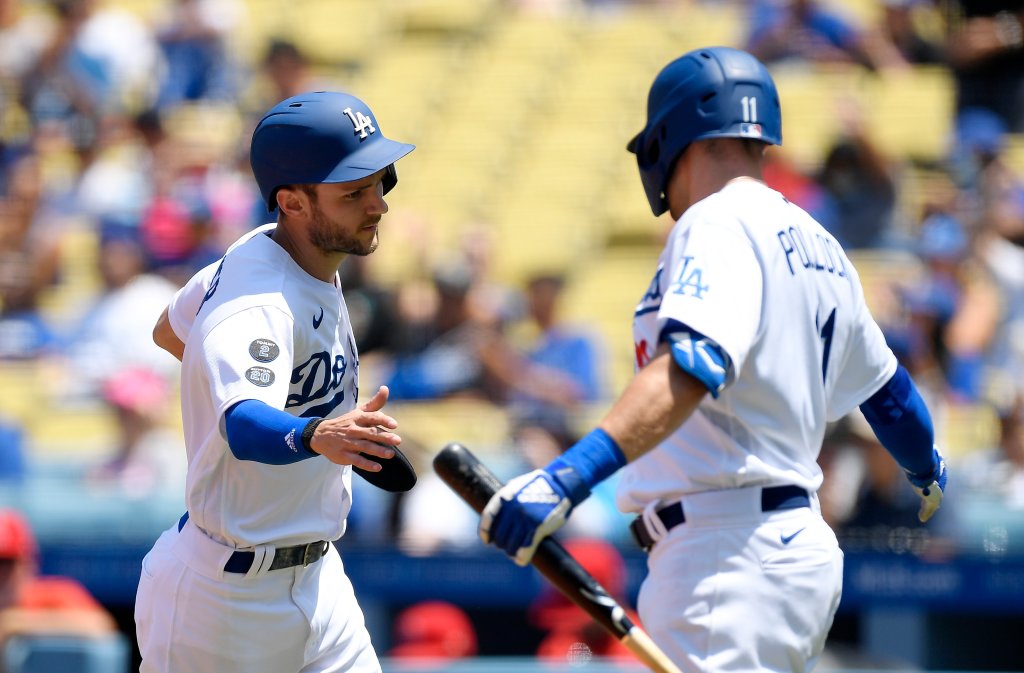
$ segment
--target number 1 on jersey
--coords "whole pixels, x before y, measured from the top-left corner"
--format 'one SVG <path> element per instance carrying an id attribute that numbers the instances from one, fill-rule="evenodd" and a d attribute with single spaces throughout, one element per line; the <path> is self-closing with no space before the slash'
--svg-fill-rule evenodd
<path id="1" fill-rule="evenodd" d="M 818 320 L 816 316 L 816 326 L 819 332 L 819 335 L 823 342 L 822 365 L 822 373 L 823 383 L 825 382 L 827 374 L 827 370 L 835 324 L 836 308 L 833 308 L 823 325 L 818 326 Z"/>

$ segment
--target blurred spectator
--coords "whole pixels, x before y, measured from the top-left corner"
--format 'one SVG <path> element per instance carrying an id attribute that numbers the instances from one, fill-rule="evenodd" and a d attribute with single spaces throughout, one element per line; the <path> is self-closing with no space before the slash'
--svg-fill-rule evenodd
<path id="1" fill-rule="evenodd" d="M 475 630 L 467 614 L 460 608 L 448 602 L 432 600 L 417 603 L 402 610 L 395 619 L 393 630 L 393 646 L 387 656 L 399 659 L 422 659 L 441 662 L 476 656 L 477 642 Z"/>
<path id="2" fill-rule="evenodd" d="M 12 164 L 4 188 L 0 193 L 0 359 L 31 359 L 51 351 L 55 345 L 55 334 L 39 307 L 42 293 L 57 284 L 60 267 L 60 243 L 54 214 L 47 209 L 43 197 L 42 171 L 38 157 L 30 153 L 22 156 Z"/>
<path id="3" fill-rule="evenodd" d="M 971 192 L 968 196 L 979 198 L 978 190 L 984 190 L 984 183 L 999 180 L 1001 176 L 1011 172 L 1001 157 L 1006 149 L 1007 123 L 993 111 L 980 107 L 972 107 L 961 110 L 955 119 L 952 145 L 948 154 L 947 162 L 955 183 L 961 188 Z M 978 206 L 972 203 L 972 207 Z"/>
<path id="4" fill-rule="evenodd" d="M 55 22 L 49 13 L 38 8 L 34 2 L 27 3 L 22 0 L 0 0 L 0 93 L 18 81 L 40 58 L 46 46 L 50 42 L 55 26 Z"/>
<path id="5" fill-rule="evenodd" d="M 436 399 L 453 396 L 466 396 L 494 401 L 503 400 L 504 391 L 499 380 L 493 375 L 498 368 L 488 369 L 488 363 L 494 363 L 491 349 L 501 338 L 495 327 L 477 322 L 470 315 L 469 295 L 472 281 L 467 267 L 463 265 L 451 265 L 439 269 L 434 276 L 434 287 L 438 300 L 436 313 L 420 333 L 421 347 L 410 353 L 400 353 L 394 363 L 393 372 L 386 382 L 390 390 L 392 400 Z"/>
<path id="6" fill-rule="evenodd" d="M 371 258 L 367 256 L 351 256 L 339 270 L 341 283 L 345 293 L 345 300 L 360 357 L 382 350 L 392 350 L 396 344 L 398 337 L 396 326 L 397 318 L 393 294 L 372 280 L 369 271 Z"/>
<path id="7" fill-rule="evenodd" d="M 529 607 L 528 616 L 531 624 L 546 632 L 535 654 L 541 661 L 584 664 L 592 657 L 637 661 L 635 655 L 616 638 L 595 622 L 591 617 L 552 586 L 546 584 L 542 592 Z M 616 547 L 606 541 L 596 538 L 578 538 L 565 541 L 565 548 L 621 606 L 628 606 L 625 596 L 626 584 L 626 569 L 624 560 Z M 636 624 L 640 620 L 632 609 L 627 609 L 629 616 Z"/>
<path id="8" fill-rule="evenodd" d="M 0 414 L 0 482 L 15 483 L 22 481 L 26 474 L 27 465 L 24 435 L 24 431 L 18 423 Z"/>
<path id="9" fill-rule="evenodd" d="M 903 336 L 909 341 L 903 347 L 905 358 L 912 361 L 908 368 L 921 378 L 923 387 L 940 396 L 950 395 L 957 401 L 973 401 L 979 398 L 983 381 L 983 355 L 992 339 L 1000 314 L 998 296 L 986 273 L 971 258 L 968 237 L 963 225 L 954 217 L 941 211 L 926 217 L 920 228 L 917 251 L 923 265 L 922 277 L 901 289 L 901 297 L 908 322 Z"/>
<path id="10" fill-rule="evenodd" d="M 241 24 L 245 7 L 235 0 L 171 0 L 164 4 L 166 15 L 157 19 L 156 36 L 166 61 L 166 74 L 162 82 L 157 100 L 158 107 L 171 107 L 187 102 L 206 100 L 232 100 L 238 88 L 239 66 L 230 48 L 229 37 Z"/>
<path id="11" fill-rule="evenodd" d="M 888 247 L 892 245 L 894 217 L 896 205 L 896 187 L 890 165 L 869 136 L 858 111 L 848 112 L 844 124 L 844 135 L 827 150 L 819 176 L 819 182 L 825 191 L 826 202 L 822 210 L 822 223 L 839 241 L 845 249 Z"/>
<path id="12" fill-rule="evenodd" d="M 477 531 L 479 515 L 454 492 L 431 468 L 430 470 L 419 470 L 416 487 L 400 496 L 397 513 L 398 523 L 395 539 L 398 547 L 406 554 L 416 556 L 426 556 L 445 550 L 479 549 L 480 541 Z"/>
<path id="13" fill-rule="evenodd" d="M 102 283 L 102 292 L 80 319 L 75 329 L 67 337 L 62 356 L 66 361 L 60 369 L 66 374 L 55 392 L 67 396 L 61 401 L 68 402 L 84 399 L 99 399 L 107 382 L 120 372 L 139 367 L 149 369 L 165 378 L 177 375 L 177 362 L 153 343 L 151 333 L 161 311 L 177 288 L 165 279 L 146 272 L 145 258 L 136 230 L 111 228 L 101 232 L 98 269 Z"/>
<path id="14" fill-rule="evenodd" d="M 531 277 L 527 282 L 526 303 L 527 316 L 535 331 L 533 339 L 526 346 L 526 355 L 530 361 L 549 370 L 552 374 L 561 373 L 566 379 L 566 384 L 576 388 L 574 399 L 579 402 L 594 402 L 601 398 L 603 391 L 600 367 L 601 357 L 598 335 L 582 327 L 567 324 L 561 319 L 560 302 L 565 286 L 565 278 L 559 274 L 542 274 Z"/>
<path id="15" fill-rule="evenodd" d="M 155 96 L 155 74 L 162 67 L 160 54 L 154 38 L 140 21 L 126 11 L 110 7 L 97 8 L 96 0 L 52 0 L 58 19 L 58 26 L 40 58 L 21 80 L 22 103 L 36 125 L 55 124 L 64 128 L 80 153 L 87 156 L 96 140 L 100 120 L 109 113 L 128 109 L 133 106 L 145 107 Z"/>
<path id="16" fill-rule="evenodd" d="M 827 196 L 821 185 L 798 168 L 787 156 L 784 150 L 780 149 L 765 154 L 764 179 L 766 184 L 803 209 L 820 221 L 825 221 L 831 214 L 826 212 Z"/>
<path id="17" fill-rule="evenodd" d="M 491 311 L 475 311 L 472 297 L 477 287 L 470 267 L 460 262 L 438 267 L 433 279 L 437 301 L 435 313 L 415 328 L 412 335 L 419 343 L 405 342 L 408 351 L 398 352 L 384 381 L 390 388 L 392 400 L 415 400 L 466 397 L 504 404 L 513 392 L 526 394 L 560 407 L 570 408 L 578 402 L 575 386 L 545 367 L 531 363 L 511 345 L 504 333 L 504 323 Z M 405 322 L 405 315 L 400 315 L 399 321 Z"/>
<path id="18" fill-rule="evenodd" d="M 932 543 L 932 533 L 916 518 L 921 501 L 905 487 L 906 476 L 878 440 L 860 412 L 855 410 L 832 432 L 840 434 L 829 439 L 833 445 L 827 457 L 827 478 L 820 495 L 824 512 L 828 513 L 844 551 L 872 551 L 886 553 L 923 553 Z"/>
<path id="19" fill-rule="evenodd" d="M 956 106 L 958 113 L 973 107 L 985 108 L 1000 116 L 1011 132 L 1024 132 L 1024 0 L 954 0 L 945 4 L 948 8 L 948 60 L 955 76 L 957 89 Z"/>
<path id="20" fill-rule="evenodd" d="M 972 225 L 976 263 L 984 272 L 995 294 L 995 318 L 991 325 L 991 332 L 977 350 L 985 371 L 985 379 L 978 384 L 985 386 L 993 375 L 1015 380 L 1024 379 L 1024 184 L 1005 159 L 1006 141 L 1006 125 L 991 112 L 976 108 L 962 113 L 958 121 L 957 143 L 951 155 L 960 159 L 954 162 L 962 189 L 959 207 Z M 967 335 L 976 334 L 975 319 L 969 315 L 961 323 Z"/>
<path id="21" fill-rule="evenodd" d="M 1024 507 L 1024 388 L 1013 394 L 1006 400 L 996 405 L 999 421 L 998 441 L 996 446 L 980 449 L 968 455 L 961 465 L 963 489 L 998 499 L 1001 506 L 1019 513 Z"/>
<path id="22" fill-rule="evenodd" d="M 904 61 L 899 52 L 882 33 L 864 30 L 845 17 L 813 0 L 754 0 L 750 12 L 750 31 L 744 48 L 767 64 L 790 60 L 812 63 L 834 62 L 857 63 L 871 70 L 903 65 Z"/>
<path id="23" fill-rule="evenodd" d="M 326 89 L 338 90 L 335 86 L 322 81 L 313 73 L 308 59 L 293 41 L 277 38 L 270 41 L 262 62 L 262 68 L 273 88 L 266 98 L 274 100 L 282 100 L 306 92 Z"/>
<path id="24" fill-rule="evenodd" d="M 494 229 L 487 222 L 477 222 L 463 229 L 460 235 L 459 264 L 464 266 L 469 276 L 469 286 L 468 305 L 470 314 L 475 321 L 501 328 L 521 315 L 521 298 L 518 291 L 493 279 L 493 268 L 496 257 Z"/>
<path id="25" fill-rule="evenodd" d="M 0 513 L 0 650 L 5 640 L 14 635 L 65 635 L 95 637 L 116 633 L 116 625 L 110 614 L 96 601 L 82 585 L 72 578 L 55 576 L 39 576 L 38 550 L 34 536 L 26 520 L 16 511 L 4 508 Z"/>
<path id="26" fill-rule="evenodd" d="M 102 398 L 114 414 L 118 433 L 116 446 L 112 456 L 102 464 L 90 472 L 89 477 L 94 483 L 109 482 L 116 484 L 122 493 L 132 497 L 150 497 L 163 493 L 178 495 L 184 487 L 187 465 L 185 447 L 177 431 L 172 431 L 167 423 L 171 392 L 166 378 L 146 368 L 129 368 L 115 372 L 104 384 Z"/>
<path id="27" fill-rule="evenodd" d="M 152 172 L 158 160 L 154 157 L 145 137 L 134 121 L 124 115 L 108 115 L 97 130 L 98 135 L 93 146 L 91 161 L 82 167 L 74 194 L 74 208 L 80 213 L 89 217 L 103 227 L 114 227 L 126 229 L 137 229 L 144 210 L 152 197 Z"/>
<path id="28" fill-rule="evenodd" d="M 912 64 L 938 64 L 947 62 L 941 31 L 941 19 L 932 0 L 882 0 L 882 21 L 885 34 L 904 60 Z M 932 26 L 938 28 L 933 32 L 928 31 Z"/>

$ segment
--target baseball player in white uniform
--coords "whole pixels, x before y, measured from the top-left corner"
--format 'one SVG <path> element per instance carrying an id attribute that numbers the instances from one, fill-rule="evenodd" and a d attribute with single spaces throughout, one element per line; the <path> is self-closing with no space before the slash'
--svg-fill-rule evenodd
<path id="1" fill-rule="evenodd" d="M 380 672 L 380 667 L 340 557 L 331 542 L 342 537 L 350 508 L 352 467 L 380 473 L 400 444 L 396 421 L 381 410 L 388 398 L 383 387 L 370 400 L 358 405 L 358 356 L 337 270 L 347 254 L 367 255 L 377 247 L 377 226 L 388 207 L 382 196 L 397 183 L 394 163 L 414 148 L 383 137 L 369 108 L 357 98 L 342 93 L 316 92 L 287 99 L 270 110 L 256 127 L 252 141 L 252 167 L 267 206 L 280 212 L 277 224 L 258 228 L 234 244 L 220 261 L 202 270 L 176 295 L 153 333 L 156 342 L 182 359 L 182 411 L 188 462 L 186 514 L 161 536 L 144 560 L 136 604 L 137 633 L 145 673 L 247 673 Z"/>
<path id="2" fill-rule="evenodd" d="M 939 506 L 946 483 L 945 464 L 935 447 L 930 415 L 906 371 L 898 364 L 867 309 L 856 271 L 835 239 L 806 213 L 763 183 L 761 169 L 767 144 L 781 144 L 781 115 L 776 87 L 764 66 L 745 51 L 719 47 L 693 51 L 665 66 L 649 90 L 647 126 L 630 142 L 654 215 L 669 211 L 676 222 L 632 320 L 637 374 L 596 429 L 545 468 L 515 478 L 495 494 L 482 514 L 479 533 L 524 565 L 530 560 L 540 540 L 559 528 L 596 483 L 623 468 L 617 499 L 620 509 L 638 514 L 630 528 L 649 556 L 649 572 L 641 588 L 637 607 L 645 629 L 682 671 L 810 671 L 822 650 L 841 596 L 842 554 L 833 532 L 821 517 L 816 493 L 823 475 L 816 461 L 828 421 L 835 421 L 859 406 L 922 500 L 920 519 L 925 522 Z"/>

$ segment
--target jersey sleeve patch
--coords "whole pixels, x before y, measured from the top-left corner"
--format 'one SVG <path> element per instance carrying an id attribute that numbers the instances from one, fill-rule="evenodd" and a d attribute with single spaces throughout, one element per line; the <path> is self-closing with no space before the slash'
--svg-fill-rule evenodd
<path id="1" fill-rule="evenodd" d="M 252 341 L 249 347 L 249 352 L 252 358 L 260 362 L 268 363 L 273 361 L 280 355 L 280 348 L 274 341 L 267 339 L 257 339 Z"/>
<path id="2" fill-rule="evenodd" d="M 261 387 L 270 387 L 274 382 L 276 377 L 273 371 L 269 368 L 258 366 L 254 366 L 245 371 L 244 376 L 246 380 L 255 385 Z"/>

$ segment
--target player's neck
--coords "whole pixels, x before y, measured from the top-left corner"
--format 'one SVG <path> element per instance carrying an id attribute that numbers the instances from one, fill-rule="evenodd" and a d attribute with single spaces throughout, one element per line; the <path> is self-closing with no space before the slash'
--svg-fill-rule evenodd
<path id="1" fill-rule="evenodd" d="M 298 266 L 311 276 L 325 283 L 333 283 L 336 273 L 346 255 L 342 253 L 327 255 L 313 246 L 306 238 L 294 235 L 287 226 L 283 226 L 280 221 L 272 236 L 273 240 L 285 250 Z"/>
<path id="2" fill-rule="evenodd" d="M 671 192 L 669 202 L 671 216 L 677 220 L 693 205 L 720 191 L 730 183 L 745 181 L 764 182 L 761 162 L 750 160 L 704 161 L 685 155 L 680 161 L 673 179 L 676 184 L 670 186 Z"/>

